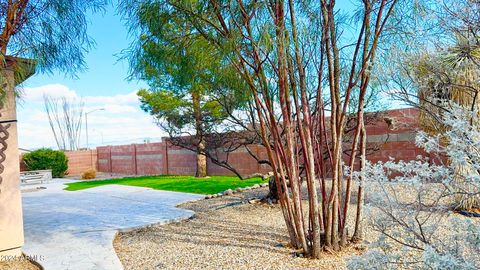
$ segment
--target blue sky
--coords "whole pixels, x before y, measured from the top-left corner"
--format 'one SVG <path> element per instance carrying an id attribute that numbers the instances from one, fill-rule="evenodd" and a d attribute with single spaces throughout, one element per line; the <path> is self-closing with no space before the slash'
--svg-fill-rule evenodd
<path id="1" fill-rule="evenodd" d="M 90 147 L 101 145 L 137 143 L 147 140 L 152 141 L 158 141 L 166 134 L 154 124 L 152 118 L 140 109 L 136 91 L 147 86 L 144 82 L 128 81 L 128 63 L 124 60 L 119 60 L 118 54 L 129 46 L 131 40 L 127 29 L 113 6 L 109 6 L 104 12 L 87 15 L 90 22 L 88 30 L 89 34 L 96 44 L 86 55 L 87 70 L 79 73 L 74 77 L 57 72 L 53 74 L 36 74 L 25 82 L 22 86 L 24 95 L 18 103 L 19 146 L 23 148 L 32 149 L 43 147 L 57 147 L 44 110 L 43 99 L 44 94 L 54 97 L 66 97 L 71 99 L 82 100 L 85 104 L 85 111 L 89 111 L 104 108 L 104 111 L 99 111 L 89 114 L 88 122 L 89 140 Z M 337 6 L 344 11 L 351 11 L 353 7 L 350 1 L 342 1 Z M 86 136 L 85 127 L 83 127 L 80 143 L 81 147 L 86 147 Z"/>
<path id="2" fill-rule="evenodd" d="M 113 6 L 109 6 L 106 11 L 94 14 L 89 14 L 90 24 L 88 30 L 89 34 L 97 45 L 86 55 L 87 71 L 77 74 L 78 78 L 73 78 L 69 75 L 65 76 L 60 73 L 52 74 L 38 74 L 28 80 L 25 84 L 26 87 L 32 87 L 58 83 L 66 85 L 77 90 L 80 95 L 109 95 L 127 93 L 147 85 L 140 82 L 128 82 L 126 78 L 128 74 L 128 65 L 127 61 L 119 61 L 116 55 L 129 46 L 130 38 L 127 30 Z"/>
<path id="3" fill-rule="evenodd" d="M 22 86 L 23 90 L 23 98 L 18 102 L 19 138 L 19 147 L 30 149 L 42 147 L 56 147 L 44 110 L 43 105 L 43 93 L 55 97 L 62 97 L 73 98 L 85 101 L 85 112 L 104 107 L 106 111 L 100 111 L 89 114 L 89 142 L 90 146 L 106 144 L 120 144 L 138 142 L 142 142 L 146 139 L 153 141 L 158 140 L 165 134 L 152 122 L 151 117 L 141 110 L 135 92 L 142 87 L 146 87 L 146 83 L 135 81 L 127 82 L 128 70 L 128 62 L 119 60 L 117 55 L 124 49 L 128 47 L 130 41 L 127 30 L 113 6 L 109 6 L 105 12 L 88 15 L 90 23 L 88 32 L 97 45 L 86 55 L 87 71 L 76 74 L 77 78 L 57 72 L 53 74 L 37 74 L 28 79 Z M 85 131 L 83 127 L 80 145 L 86 146 Z"/>

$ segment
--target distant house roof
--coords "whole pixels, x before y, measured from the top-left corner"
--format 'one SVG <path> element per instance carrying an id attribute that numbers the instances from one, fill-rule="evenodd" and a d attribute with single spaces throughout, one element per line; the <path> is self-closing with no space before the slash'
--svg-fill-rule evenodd
<path id="1" fill-rule="evenodd" d="M 27 149 L 21 148 L 19 148 L 19 152 L 20 154 L 27 153 L 31 152 L 32 151 Z"/>
<path id="2" fill-rule="evenodd" d="M 9 69 L 12 69 L 14 72 L 15 85 L 17 85 L 21 83 L 27 79 L 35 73 L 35 69 L 37 62 L 37 61 L 30 59 L 22 58 L 18 57 L 6 56 L 4 62 L 4 66 Z"/>

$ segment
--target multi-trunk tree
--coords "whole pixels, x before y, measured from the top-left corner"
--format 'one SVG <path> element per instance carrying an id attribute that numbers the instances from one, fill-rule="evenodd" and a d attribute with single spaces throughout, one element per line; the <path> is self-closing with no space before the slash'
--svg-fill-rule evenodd
<path id="1" fill-rule="evenodd" d="M 347 230 L 347 218 L 351 216 L 352 178 L 344 173 L 344 164 L 351 169 L 358 168 L 356 160 L 360 155 L 360 169 L 365 165 L 366 134 L 363 121 L 365 103 L 378 45 L 397 1 L 357 1 L 358 9 L 354 16 L 356 22 L 345 34 L 344 15 L 334 1 L 239 1 L 202 0 L 198 1 L 134 1 L 124 0 L 122 6 L 131 12 L 143 8 L 142 2 L 154 3 L 160 7 L 163 13 L 182 14 L 185 34 L 201 35 L 209 44 L 224 54 L 222 63 L 234 66 L 251 95 L 262 140 L 266 148 L 279 193 L 279 200 L 292 246 L 303 250 L 308 257 L 320 258 L 322 249 L 338 249 L 345 246 L 353 238 L 360 238 L 363 191 L 360 184 L 357 191 L 358 202 L 352 230 Z M 345 131 L 347 119 L 354 117 L 353 139 L 346 146 Z"/>

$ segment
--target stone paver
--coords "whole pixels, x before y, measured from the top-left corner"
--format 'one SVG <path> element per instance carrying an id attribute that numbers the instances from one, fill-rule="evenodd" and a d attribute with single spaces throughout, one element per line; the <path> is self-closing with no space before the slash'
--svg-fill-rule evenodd
<path id="1" fill-rule="evenodd" d="M 47 189 L 34 192 L 22 193 L 25 237 L 24 252 L 34 258 L 47 270 L 79 269 L 83 270 L 96 269 L 123 269 L 111 244 L 117 231 L 124 230 L 156 223 L 162 223 L 191 216 L 194 212 L 174 207 L 180 203 L 197 199 L 204 196 L 192 194 L 154 190 L 146 188 L 117 185 L 109 185 L 78 191 L 63 191 L 65 180 L 43 185 Z"/>

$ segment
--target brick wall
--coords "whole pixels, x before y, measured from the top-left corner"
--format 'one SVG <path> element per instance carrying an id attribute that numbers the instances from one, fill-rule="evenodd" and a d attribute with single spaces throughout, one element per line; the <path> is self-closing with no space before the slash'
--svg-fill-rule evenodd
<path id="1" fill-rule="evenodd" d="M 270 167 L 267 165 L 261 165 L 249 154 L 245 148 L 241 148 L 229 154 L 228 159 L 230 164 L 243 176 L 251 175 L 251 174 L 259 172 L 264 173 L 271 171 Z M 210 161 L 209 159 L 207 163 L 208 167 L 208 171 L 209 175 L 234 175 L 232 172 L 224 168 L 214 164 Z M 256 145 L 252 145 L 248 147 L 258 158 L 263 159 L 268 159 L 266 151 L 262 146 Z M 220 159 L 225 159 L 227 154 L 224 154 L 219 156 Z"/>
<path id="2" fill-rule="evenodd" d="M 426 154 L 423 150 L 415 145 L 415 132 L 419 129 L 418 120 L 418 110 L 413 108 L 402 109 L 386 111 L 384 116 L 378 123 L 372 124 L 366 126 L 367 134 L 367 142 L 371 145 L 379 147 L 379 151 L 375 151 L 368 155 L 367 159 L 372 162 L 383 161 L 388 161 L 391 156 L 397 160 L 413 160 L 419 155 L 425 156 Z M 387 124 L 388 121 L 391 125 Z"/>
<path id="3" fill-rule="evenodd" d="M 196 168 L 196 156 L 194 152 L 171 145 L 165 141 L 156 143 L 123 145 L 115 146 L 103 146 L 97 148 L 98 164 L 98 171 L 137 175 L 156 175 L 161 174 L 184 175 L 194 175 Z M 398 160 L 413 160 L 419 155 L 425 155 L 424 151 L 416 146 L 414 142 L 415 133 L 418 128 L 418 110 L 411 108 L 386 111 L 378 122 L 370 124 L 366 126 L 369 147 L 379 148 L 366 157 L 373 162 L 380 161 L 387 161 L 391 156 Z M 259 165 L 248 153 L 245 149 L 240 149 L 229 155 L 229 162 L 243 175 L 248 175 L 257 172 L 267 172 L 271 169 L 266 165 Z M 209 175 L 234 175 L 231 172 L 208 161 L 207 166 Z M 261 146 L 254 145 L 249 148 L 263 159 L 267 159 L 266 152 Z"/>
<path id="4" fill-rule="evenodd" d="M 98 171 L 105 172 L 128 174 L 149 175 L 168 174 L 168 157 L 166 153 L 166 145 L 163 141 L 159 143 L 139 144 L 112 146 L 107 146 L 97 147 L 98 161 Z"/>
<path id="5" fill-rule="evenodd" d="M 194 175 L 196 170 L 196 155 L 194 152 L 172 145 L 165 141 L 157 143 L 139 144 L 97 147 L 98 163 L 98 171 L 136 175 L 157 175 L 161 174 L 182 175 Z M 262 172 L 268 172 L 268 168 L 264 165 L 258 165 L 256 161 L 244 150 L 239 150 L 229 155 L 229 159 L 232 165 L 238 167 L 241 174 L 246 175 L 261 171 Z M 223 168 L 212 163 L 208 160 L 207 166 L 209 175 L 233 175 L 233 173 Z M 259 151 L 260 156 L 264 155 L 259 146 L 251 146 L 255 151 Z"/>

